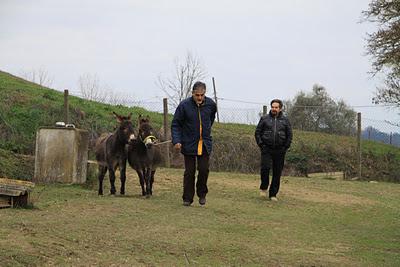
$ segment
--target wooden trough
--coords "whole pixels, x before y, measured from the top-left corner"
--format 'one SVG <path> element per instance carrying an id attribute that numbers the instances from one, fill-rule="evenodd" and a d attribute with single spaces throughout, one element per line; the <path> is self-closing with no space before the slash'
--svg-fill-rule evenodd
<path id="1" fill-rule="evenodd" d="M 12 179 L 0 178 L 0 208 L 19 207 L 27 207 L 30 203 L 30 193 L 33 189 L 35 185 L 34 183 L 26 181 L 16 180 Z"/>
<path id="2" fill-rule="evenodd" d="M 309 172 L 308 177 L 313 178 L 323 178 L 328 179 L 341 180 L 345 180 L 345 173 L 343 172 L 322 172 L 320 173 L 310 173 Z"/>

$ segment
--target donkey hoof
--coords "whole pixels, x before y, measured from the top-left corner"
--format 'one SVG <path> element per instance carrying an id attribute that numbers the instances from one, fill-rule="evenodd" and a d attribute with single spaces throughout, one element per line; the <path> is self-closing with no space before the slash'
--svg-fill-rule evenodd
<path id="1" fill-rule="evenodd" d="M 120 195 L 125 195 L 125 193 L 126 192 L 122 191 L 121 190 Z"/>

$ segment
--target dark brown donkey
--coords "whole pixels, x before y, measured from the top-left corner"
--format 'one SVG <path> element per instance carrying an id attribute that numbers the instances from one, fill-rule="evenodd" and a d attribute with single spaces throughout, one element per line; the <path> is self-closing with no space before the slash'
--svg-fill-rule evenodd
<path id="1" fill-rule="evenodd" d="M 152 187 L 154 180 L 154 176 L 157 168 L 161 161 L 161 157 L 160 148 L 156 143 L 157 139 L 155 136 L 155 132 L 150 124 L 150 120 L 148 116 L 145 118 L 140 115 L 139 118 L 139 131 L 138 138 L 130 142 L 128 149 L 128 161 L 130 166 L 135 169 L 139 177 L 140 184 L 142 189 L 142 195 L 148 197 L 152 196 Z"/>
<path id="2" fill-rule="evenodd" d="M 115 171 L 119 167 L 121 184 L 120 193 L 121 195 L 125 194 L 126 168 L 127 153 L 125 147 L 129 142 L 135 139 L 134 128 L 131 119 L 131 112 L 127 117 L 118 115 L 114 111 L 113 113 L 117 120 L 118 124 L 114 133 L 109 133 L 103 134 L 96 140 L 95 151 L 97 161 L 99 165 L 99 171 L 98 175 L 99 185 L 98 194 L 103 195 L 103 179 L 108 169 L 109 173 L 109 177 L 111 186 L 110 192 L 114 196 L 116 192 L 115 185 Z"/>

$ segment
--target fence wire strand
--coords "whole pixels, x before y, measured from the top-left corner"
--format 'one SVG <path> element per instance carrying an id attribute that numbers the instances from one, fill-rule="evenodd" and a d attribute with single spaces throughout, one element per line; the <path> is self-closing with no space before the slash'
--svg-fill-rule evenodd
<path id="1" fill-rule="evenodd" d="M 252 125 L 256 126 L 266 109 L 266 104 L 251 101 L 230 99 L 221 97 L 222 98 L 218 98 L 218 115 L 220 123 L 230 123 Z M 396 122 L 392 122 L 385 120 L 366 118 L 362 117 L 362 139 L 367 140 L 371 140 L 393 145 L 400 146 L 400 126 Z M 131 107 L 140 107 L 147 110 L 159 113 L 163 113 L 163 105 L 161 97 L 156 97 L 146 100 L 135 100 L 131 97 L 121 97 L 117 98 L 111 98 L 104 102 L 108 104 L 116 104 Z M 379 106 L 373 105 L 365 105 L 361 106 L 350 106 L 350 108 L 364 109 L 367 108 L 389 108 L 392 106 L 384 105 Z M 321 106 L 302 106 L 296 108 L 309 109 L 317 109 L 324 108 Z M 71 94 L 78 97 L 84 98 L 81 93 L 72 91 Z M 174 107 L 170 106 L 169 111 L 170 115 L 174 113 Z M 355 135 L 356 131 L 349 131 L 348 135 Z M 356 116 L 354 119 L 354 125 L 358 124 Z"/>

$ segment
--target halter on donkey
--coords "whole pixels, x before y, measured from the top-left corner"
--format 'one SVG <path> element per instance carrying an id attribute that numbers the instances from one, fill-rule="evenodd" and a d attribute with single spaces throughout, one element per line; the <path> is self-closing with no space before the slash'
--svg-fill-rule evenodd
<path id="1" fill-rule="evenodd" d="M 135 169 L 139 177 L 140 184 L 142 189 L 142 195 L 148 197 L 152 196 L 152 188 L 154 180 L 154 176 L 157 168 L 161 161 L 161 155 L 160 148 L 156 145 L 157 139 L 154 135 L 154 131 L 150 123 L 150 119 L 148 116 L 145 118 L 140 115 L 139 118 L 139 130 L 138 139 L 133 140 L 129 145 L 128 150 L 128 161 L 130 166 Z"/>

